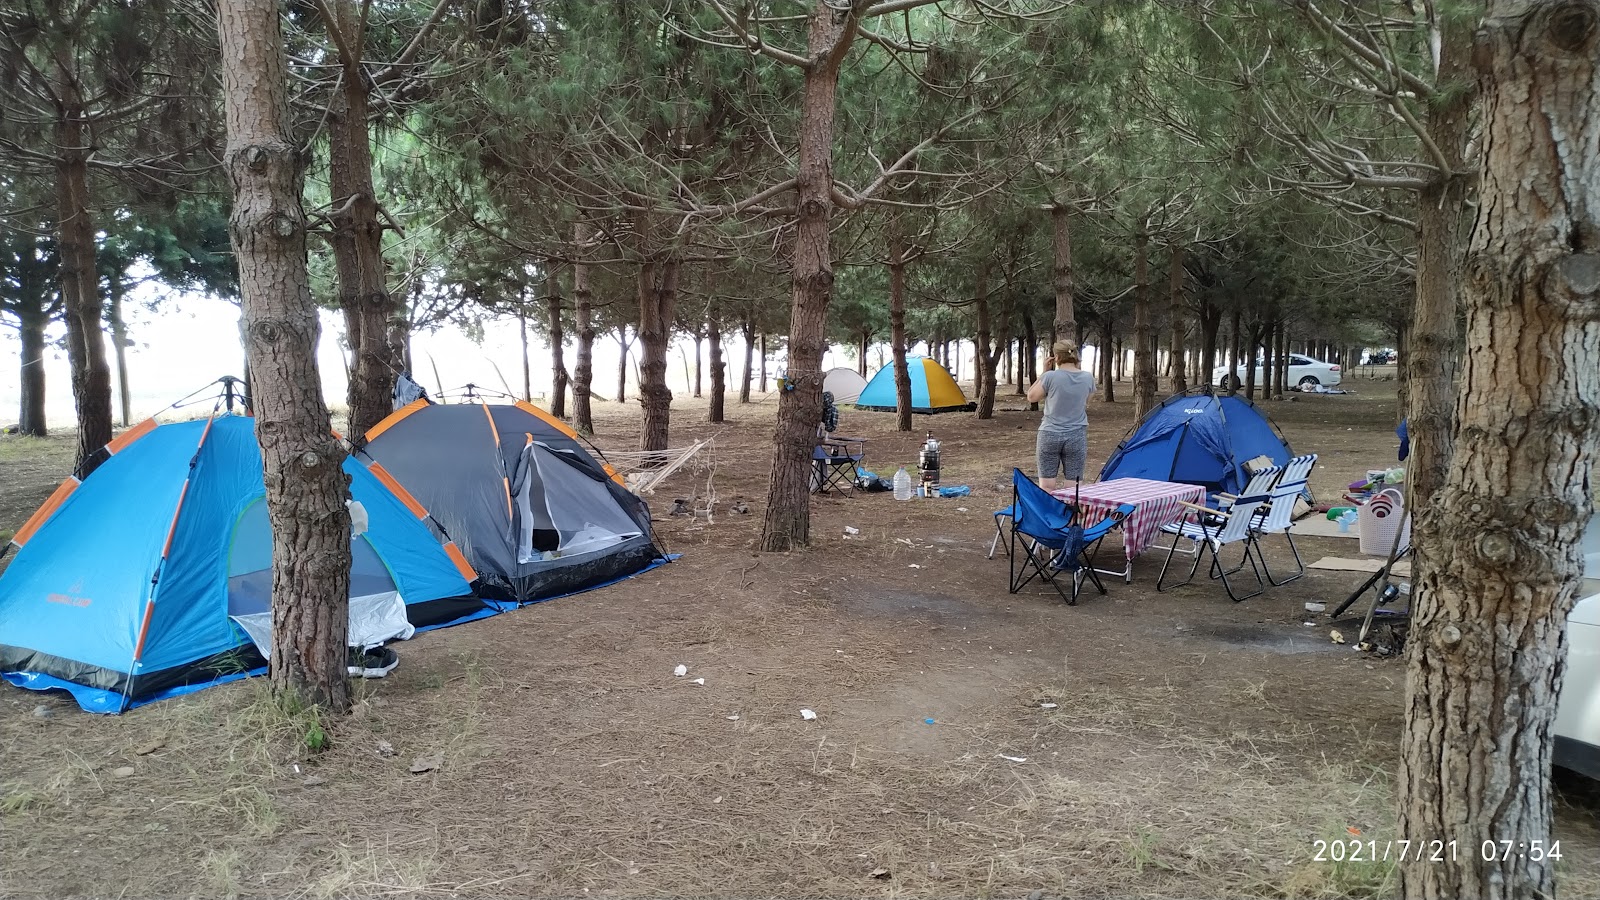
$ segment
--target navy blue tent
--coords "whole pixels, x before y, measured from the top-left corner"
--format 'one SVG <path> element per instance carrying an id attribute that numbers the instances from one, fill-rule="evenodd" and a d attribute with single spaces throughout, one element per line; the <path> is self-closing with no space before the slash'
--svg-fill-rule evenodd
<path id="1" fill-rule="evenodd" d="M 1280 466 L 1294 455 L 1285 440 L 1266 416 L 1244 397 L 1212 394 L 1208 388 L 1170 396 L 1141 421 L 1110 456 L 1098 480 L 1129 477 L 1201 485 L 1211 492 L 1238 493 L 1249 479 L 1242 466 L 1245 461 L 1264 455 Z"/>

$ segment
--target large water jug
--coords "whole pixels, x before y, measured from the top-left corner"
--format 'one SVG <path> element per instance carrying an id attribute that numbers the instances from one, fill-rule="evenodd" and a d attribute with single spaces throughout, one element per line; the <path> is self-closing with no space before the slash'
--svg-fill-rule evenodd
<path id="1" fill-rule="evenodd" d="M 913 495 L 912 479 L 903 466 L 898 469 L 893 479 L 894 491 L 894 498 L 898 501 L 904 501 L 912 499 Z"/>

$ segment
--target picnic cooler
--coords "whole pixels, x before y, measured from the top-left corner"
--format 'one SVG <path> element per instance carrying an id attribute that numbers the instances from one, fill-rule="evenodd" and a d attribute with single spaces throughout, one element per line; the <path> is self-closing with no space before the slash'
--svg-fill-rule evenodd
<path id="1" fill-rule="evenodd" d="M 1376 492 L 1364 506 L 1360 507 L 1358 515 L 1359 549 L 1363 555 L 1388 556 L 1394 546 L 1396 534 L 1404 527 L 1400 546 L 1402 550 L 1409 546 L 1411 527 L 1409 519 L 1405 513 L 1403 492 L 1397 487 L 1388 487 Z"/>

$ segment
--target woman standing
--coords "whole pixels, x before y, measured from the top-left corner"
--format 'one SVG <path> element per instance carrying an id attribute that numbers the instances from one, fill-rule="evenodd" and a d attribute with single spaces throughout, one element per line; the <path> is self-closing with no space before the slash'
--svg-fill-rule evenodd
<path id="1" fill-rule="evenodd" d="M 1054 490 L 1058 471 L 1063 481 L 1081 481 L 1087 454 L 1087 401 L 1096 388 L 1093 376 L 1080 368 L 1076 347 L 1070 341 L 1060 340 L 1052 346 L 1052 355 L 1045 360 L 1042 376 L 1027 392 L 1029 402 L 1042 403 L 1043 415 L 1039 429 L 1036 446 L 1040 485 L 1047 490 Z"/>

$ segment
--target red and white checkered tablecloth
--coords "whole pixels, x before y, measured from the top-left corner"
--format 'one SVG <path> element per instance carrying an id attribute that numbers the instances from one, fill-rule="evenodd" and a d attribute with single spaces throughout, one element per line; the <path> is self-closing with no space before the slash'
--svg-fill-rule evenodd
<path id="1" fill-rule="evenodd" d="M 1086 484 L 1077 489 L 1069 487 L 1051 492 L 1068 503 L 1077 503 L 1082 511 L 1085 527 L 1098 522 L 1121 504 L 1127 503 L 1135 505 L 1135 510 L 1124 522 L 1121 529 L 1125 555 L 1130 562 L 1154 542 L 1162 526 L 1179 520 L 1184 512 L 1181 502 L 1204 505 L 1206 494 L 1204 488 L 1196 485 L 1164 482 L 1137 478 L 1120 478 L 1102 482 Z"/>

